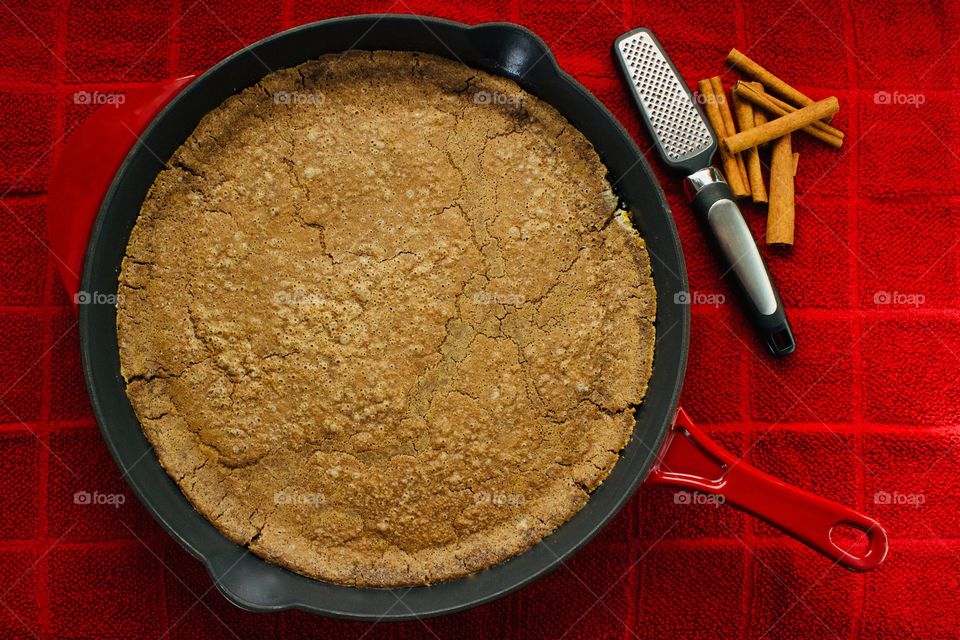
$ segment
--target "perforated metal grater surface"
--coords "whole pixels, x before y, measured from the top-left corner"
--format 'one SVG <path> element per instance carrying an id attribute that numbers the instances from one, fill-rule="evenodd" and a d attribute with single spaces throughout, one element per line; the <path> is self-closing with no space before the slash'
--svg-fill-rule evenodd
<path id="1" fill-rule="evenodd" d="M 644 29 L 626 34 L 617 40 L 615 49 L 623 71 L 627 76 L 636 102 L 651 132 L 665 162 L 669 165 L 694 171 L 708 165 L 716 147 L 716 139 L 675 68 L 652 35 Z"/>
<path id="2" fill-rule="evenodd" d="M 705 228 L 717 244 L 725 264 L 725 273 L 730 273 L 743 293 L 742 300 L 748 317 L 773 355 L 779 357 L 793 352 L 796 346 L 779 294 L 747 225 L 722 174 L 710 164 L 717 147 L 717 138 L 687 86 L 655 36 L 647 28 L 638 28 L 622 35 L 615 40 L 613 49 L 630 91 L 664 161 L 670 167 L 686 171 L 684 190 L 693 208 L 706 223 Z"/>

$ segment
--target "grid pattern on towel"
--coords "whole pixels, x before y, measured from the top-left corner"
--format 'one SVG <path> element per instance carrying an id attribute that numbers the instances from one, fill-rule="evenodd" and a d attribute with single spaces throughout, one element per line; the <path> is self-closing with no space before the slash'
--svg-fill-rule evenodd
<path id="1" fill-rule="evenodd" d="M 929 0 L 880 4 L 868 0 L 726 1 L 675 4 L 664 0 L 483 0 L 468 4 L 406 0 L 332 0 L 315 3 L 201 0 L 6 0 L 0 8 L 0 354 L 0 458 L 5 486 L 0 496 L 0 638 L 436 637 L 703 638 L 954 638 L 960 627 L 960 379 L 960 215 L 960 92 L 960 5 Z M 79 363 L 75 315 L 56 277 L 56 258 L 46 250 L 45 199 L 51 168 L 70 132 L 94 107 L 75 100 L 76 91 L 122 93 L 152 81 L 200 71 L 242 45 L 297 23 L 361 12 L 421 13 L 470 22 L 508 20 L 530 27 L 546 40 L 562 64 L 617 115 L 651 158 L 673 208 L 688 260 L 693 304 L 692 350 L 683 403 L 689 413 L 723 444 L 765 470 L 882 519 L 892 535 L 891 557 L 870 576 L 847 573 L 769 527 L 727 508 L 679 503 L 669 488 L 642 488 L 608 529 L 569 563 L 526 590 L 480 609 L 443 619 L 375 625 L 329 620 L 304 614 L 254 615 L 237 610 L 220 597 L 199 565 L 162 532 L 128 491 L 97 432 L 86 398 Z M 834 123 L 848 134 L 840 152 L 798 135 L 797 246 L 787 253 L 765 250 L 790 312 L 799 345 L 796 354 L 776 363 L 760 352 L 734 304 L 708 304 L 730 294 L 680 193 L 678 178 L 662 170 L 609 55 L 617 35 L 640 25 L 654 29 L 688 82 L 724 72 L 724 54 L 734 45 L 816 98 L 837 94 L 842 107 Z M 123 504 L 76 504 L 76 492 L 125 496 Z M 764 233 L 763 213 L 747 205 L 744 212 L 758 237 Z"/>

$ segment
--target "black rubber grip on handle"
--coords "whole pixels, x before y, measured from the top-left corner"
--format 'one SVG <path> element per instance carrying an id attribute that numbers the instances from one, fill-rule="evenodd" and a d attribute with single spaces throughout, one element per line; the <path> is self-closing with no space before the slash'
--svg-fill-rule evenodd
<path id="1" fill-rule="evenodd" d="M 773 356 L 780 357 L 790 354 L 795 350 L 796 344 L 777 288 L 728 186 L 725 182 L 713 182 L 702 187 L 692 199 L 692 207 L 708 229 L 713 242 L 725 260 L 725 273 L 734 280 L 748 318 Z"/>

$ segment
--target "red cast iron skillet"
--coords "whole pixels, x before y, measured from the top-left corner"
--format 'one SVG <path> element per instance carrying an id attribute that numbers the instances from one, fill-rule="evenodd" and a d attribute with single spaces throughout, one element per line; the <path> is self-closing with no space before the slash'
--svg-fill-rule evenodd
<path id="1" fill-rule="evenodd" d="M 142 504 L 183 547 L 203 562 L 220 591 L 231 601 L 249 610 L 272 611 L 294 608 L 343 618 L 399 620 L 452 613 L 492 601 L 535 581 L 577 552 L 609 522 L 643 481 L 663 482 L 723 496 L 726 501 L 771 523 L 847 568 L 866 571 L 878 565 L 886 555 L 888 538 L 878 523 L 848 508 L 791 487 L 756 470 L 713 444 L 677 406 L 688 352 L 689 306 L 674 302 L 687 288 L 686 271 L 677 232 L 663 193 L 634 141 L 596 98 L 560 68 L 544 43 L 530 31 L 512 24 L 495 23 L 473 26 L 413 16 L 368 15 L 335 19 L 302 26 L 265 39 L 230 56 L 196 79 L 179 79 L 133 96 L 113 114 L 107 106 L 92 118 L 100 129 L 81 131 L 57 171 L 51 196 L 54 222 L 73 231 L 54 233 L 55 245 L 72 261 L 79 261 L 78 239 L 85 238 L 90 222 L 83 212 L 94 208 L 109 183 L 90 233 L 82 273 L 79 322 L 83 367 L 94 413 L 113 457 Z M 609 477 L 592 495 L 585 507 L 540 543 L 504 563 L 463 578 L 433 585 L 396 589 L 354 588 L 310 579 L 264 561 L 228 539 L 194 509 L 160 465 L 129 403 L 120 373 L 115 306 L 97 302 L 117 291 L 121 259 L 147 190 L 168 159 L 212 108 L 273 70 L 290 67 L 322 55 L 351 49 L 420 51 L 447 57 L 518 82 L 524 89 L 553 105 L 594 144 L 624 205 L 629 208 L 651 254 L 658 304 L 654 368 L 645 400 L 636 410 L 636 429 Z M 865 532 L 866 548 L 851 552 L 834 543 L 834 529 L 842 525 Z M 75 265 L 61 264 L 69 291 L 76 291 Z"/>

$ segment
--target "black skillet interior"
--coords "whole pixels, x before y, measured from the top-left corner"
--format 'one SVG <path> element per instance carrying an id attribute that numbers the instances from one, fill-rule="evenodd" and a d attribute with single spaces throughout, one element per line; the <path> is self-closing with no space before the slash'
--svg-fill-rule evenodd
<path id="1" fill-rule="evenodd" d="M 341 18 L 305 25 L 268 38 L 234 54 L 195 80 L 157 116 L 125 159 L 103 203 L 89 240 L 81 290 L 115 294 L 126 243 L 146 192 L 165 162 L 207 113 L 231 95 L 261 79 L 269 71 L 292 66 L 327 53 L 358 49 L 414 50 L 443 56 L 515 80 L 526 90 L 552 104 L 595 145 L 651 253 L 658 303 L 655 365 L 646 399 L 638 410 L 635 433 L 608 479 L 593 495 L 584 508 L 545 540 L 513 559 L 468 577 L 434 585 L 399 589 L 353 588 L 312 580 L 266 562 L 225 538 L 192 506 L 161 467 L 127 399 L 120 374 L 114 307 L 110 305 L 80 305 L 80 333 L 84 372 L 96 418 L 113 457 L 144 506 L 177 541 L 204 564 L 221 592 L 234 603 L 249 610 L 272 611 L 293 608 L 334 616 L 359 619 L 406 619 L 451 613 L 494 600 L 540 578 L 582 547 L 615 515 L 646 476 L 674 415 L 686 363 L 689 322 L 688 307 L 675 303 L 675 295 L 686 289 L 686 272 L 677 234 L 666 200 L 635 143 L 616 120 L 586 89 L 560 70 L 545 44 L 530 31 L 512 24 L 494 23 L 471 26 L 436 19 L 395 15 L 370 15 Z"/>

